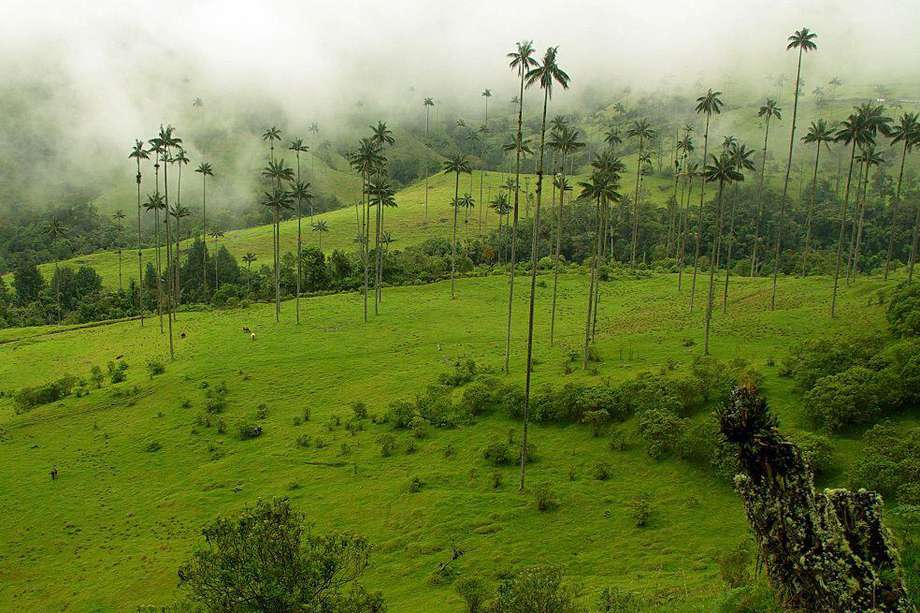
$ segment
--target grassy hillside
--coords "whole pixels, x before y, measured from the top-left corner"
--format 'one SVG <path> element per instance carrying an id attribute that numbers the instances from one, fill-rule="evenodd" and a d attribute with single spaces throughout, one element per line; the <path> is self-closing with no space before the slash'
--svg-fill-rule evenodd
<path id="1" fill-rule="evenodd" d="M 708 611 L 722 587 L 714 557 L 746 536 L 741 501 L 724 481 L 678 460 L 651 461 L 639 446 L 617 452 L 583 426 L 536 426 L 531 431 L 538 458 L 529 471 L 529 484 L 551 483 L 561 504 L 555 512 L 538 513 L 531 494 L 517 493 L 515 468 L 494 469 L 482 459 L 482 448 L 520 425 L 498 414 L 454 430 L 435 430 L 412 455 L 405 451 L 410 435 L 397 433 L 398 452 L 383 459 L 374 440 L 391 427 L 373 424 L 353 436 L 340 427 L 327 428 L 331 416 L 350 417 L 350 402 L 363 399 L 373 414 L 383 414 L 389 401 L 414 397 L 459 355 L 497 371 L 502 361 L 505 279 L 497 277 L 461 280 L 457 300 L 451 302 L 447 284 L 385 290 L 382 314 L 362 325 L 358 294 L 342 294 L 307 300 L 303 325 L 293 325 L 292 302 L 283 304 L 283 323 L 274 325 L 271 305 L 256 305 L 240 311 L 181 313 L 177 327 L 177 360 L 152 379 L 144 368 L 149 359 L 165 360 L 167 345 L 154 321 L 120 323 L 76 330 L 50 327 L 0 331 L 0 381 L 7 392 L 69 374 L 82 376 L 120 355 L 129 365 L 127 380 L 15 417 L 10 396 L 0 397 L 0 543 L 0 610 L 124 611 L 145 603 L 166 603 L 176 598 L 176 569 L 200 540 L 200 528 L 218 513 L 231 513 L 261 497 L 289 495 L 319 529 L 351 529 L 367 535 L 376 546 L 366 585 L 383 591 L 392 611 L 460 611 L 462 605 L 451 585 L 432 585 L 427 579 L 438 563 L 449 559 L 452 544 L 464 549 L 460 571 L 478 570 L 494 581 L 502 571 L 540 562 L 561 564 L 585 589 L 585 601 L 593 603 L 602 586 L 614 585 L 637 591 L 666 610 Z M 559 343 L 549 348 L 547 340 L 550 287 L 539 288 L 535 383 L 617 380 L 676 361 L 680 373 L 702 349 L 702 311 L 687 315 L 687 292 L 678 294 L 671 274 L 602 285 L 598 374 L 564 374 L 564 355 L 582 336 L 586 278 L 572 273 L 561 277 Z M 884 283 L 866 278 L 842 294 L 842 318 L 828 319 L 828 278 L 783 280 L 776 312 L 769 311 L 769 279 L 736 279 L 728 314 L 715 317 L 713 353 L 720 358 L 744 357 L 765 374 L 765 390 L 785 429 L 805 426 L 796 397 L 775 367 L 798 338 L 859 328 L 867 332 L 884 329 L 883 308 L 870 299 Z M 228 387 L 227 434 L 197 423 L 204 410 L 205 390 L 223 382 Z M 526 316 L 526 279 L 516 295 L 511 382 L 522 382 Z M 254 420 L 260 402 L 268 407 L 261 438 L 243 442 L 233 436 L 238 422 Z M 650 526 L 634 528 L 626 504 L 643 492 L 651 498 Z M 611 479 L 592 480 L 589 469 L 599 460 L 612 465 Z M 400 213 L 418 207 L 418 187 L 401 194 Z M 836 438 L 839 460 L 859 446 L 858 439 Z M 325 448 L 299 448 L 296 440 L 304 434 L 325 440 Z M 407 233 L 414 223 L 394 212 L 390 219 Z M 418 476 L 424 484 L 420 493 L 408 493 L 409 478 Z M 256 331 L 255 343 L 240 331 L 244 325 Z M 47 475 L 53 465 L 61 472 L 56 482 Z M 310 421 L 294 423 L 309 408 Z M 491 488 L 496 470 L 504 483 Z"/>

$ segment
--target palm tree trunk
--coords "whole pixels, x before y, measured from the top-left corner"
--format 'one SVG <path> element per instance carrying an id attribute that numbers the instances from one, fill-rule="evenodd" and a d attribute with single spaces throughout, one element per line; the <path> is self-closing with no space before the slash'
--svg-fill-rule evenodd
<path id="1" fill-rule="evenodd" d="M 176 219 L 176 245 L 175 268 L 175 307 L 173 317 L 176 318 L 176 311 L 181 304 L 181 278 L 180 274 L 181 262 L 181 253 L 180 222 L 178 213 L 181 208 L 181 176 L 182 162 L 178 162 L 177 188 Z"/>
<path id="2" fill-rule="evenodd" d="M 725 265 L 725 279 L 723 291 L 723 313 L 727 312 L 727 300 L 730 276 L 733 262 L 732 255 L 733 247 L 735 240 L 734 232 L 735 224 L 735 212 L 739 194 L 737 183 L 733 190 L 733 199 L 730 207 L 729 224 L 729 230 L 727 238 L 727 255 Z"/>
<path id="3" fill-rule="evenodd" d="M 459 188 L 459 177 L 460 173 L 458 169 L 455 175 L 455 196 L 453 202 L 453 225 L 451 247 L 451 300 L 455 299 L 455 277 L 456 241 L 459 204 L 458 200 Z"/>
<path id="4" fill-rule="evenodd" d="M 697 231 L 694 258 L 694 266 L 691 285 L 691 293 L 689 307 L 689 311 L 692 313 L 694 305 L 696 283 L 699 266 L 700 248 L 702 237 L 703 209 L 705 194 L 705 179 L 701 173 L 700 178 L 700 199 Z M 705 166 L 708 153 L 708 135 L 710 123 L 710 115 L 708 112 L 704 134 L 704 148 L 702 162 L 703 166 Z"/>
<path id="5" fill-rule="evenodd" d="M 525 396 L 523 414 L 523 423 L 522 444 L 520 456 L 520 491 L 524 492 L 527 455 L 527 444 L 530 396 L 532 373 L 532 363 L 536 281 L 539 256 L 539 240 L 545 142 L 545 127 L 547 111 L 549 90 L 544 88 L 544 99 L 541 128 L 539 164 L 537 172 L 536 197 L 533 226 L 531 253 L 531 272 L 526 369 L 525 380 Z"/>
<path id="6" fill-rule="evenodd" d="M 162 302 L 161 263 L 159 233 L 159 209 L 154 208 L 155 228 L 155 248 L 157 287 L 157 308 L 159 319 L 161 335 L 164 333 L 163 316 Z M 156 185 L 155 194 L 159 196 L 159 152 L 155 153 L 155 179 Z"/>
<path id="7" fill-rule="evenodd" d="M 765 123 L 764 142 L 762 160 L 757 198 L 758 202 L 757 211 L 755 222 L 755 234 L 752 249 L 750 277 L 754 277 L 757 267 L 757 252 L 760 242 L 760 231 L 762 220 L 764 204 L 764 184 L 770 119 L 768 116 Z"/>
<path id="8" fill-rule="evenodd" d="M 691 230 L 690 223 L 691 210 L 690 205 L 692 198 L 693 177 L 688 174 L 686 184 L 687 182 L 684 210 L 680 240 L 678 270 L 678 290 L 682 290 L 682 279 L 685 263 L 687 236 Z"/>
<path id="9" fill-rule="evenodd" d="M 721 246 L 722 226 L 722 200 L 724 188 L 724 181 L 720 180 L 717 201 L 717 209 L 716 214 L 717 220 L 715 237 L 713 237 L 712 241 L 708 295 L 705 322 L 704 347 L 704 355 L 710 355 L 709 347 L 710 329 L 714 297 L 715 273 L 719 266 L 719 255 Z"/>
<path id="10" fill-rule="evenodd" d="M 168 218 L 169 205 L 168 194 L 168 162 L 164 167 L 164 187 L 166 210 L 165 216 L 166 234 L 165 238 L 167 254 L 167 281 L 171 278 L 170 270 L 171 258 L 170 224 Z M 167 286 L 166 298 L 167 318 L 169 339 L 170 355 L 171 360 L 175 359 L 174 353 L 173 334 L 172 301 L 172 293 Z"/>
<path id="11" fill-rule="evenodd" d="M 600 264 L 608 263 L 613 244 L 608 245 L 608 238 L 613 233 L 609 231 L 610 205 L 605 198 L 602 198 L 601 219 L 601 234 L 602 240 L 600 250 Z M 594 302 L 592 320 L 591 334 L 592 340 L 596 335 L 596 326 L 599 309 L 600 291 L 600 280 L 598 275 L 595 284 Z"/>
<path id="12" fill-rule="evenodd" d="M 836 301 L 839 284 L 839 277 L 843 245 L 845 234 L 850 188 L 856 145 L 856 139 L 854 138 L 852 145 L 850 161 L 845 190 L 844 200 L 842 205 L 841 218 L 836 255 L 834 284 L 832 297 L 831 310 L 831 318 L 835 317 L 836 312 Z"/>
<path id="13" fill-rule="evenodd" d="M 298 195 L 297 206 L 297 241 L 296 264 L 296 285 L 295 308 L 295 320 L 296 324 L 300 325 L 300 301 L 301 289 L 302 267 L 301 263 L 302 255 L 302 199 Z M 297 175 L 297 181 L 300 185 L 301 177 L 299 149 L 296 153 Z"/>
<path id="14" fill-rule="evenodd" d="M 909 257 L 908 268 L 908 284 L 912 284 L 913 271 L 918 249 L 918 240 L 920 240 L 920 206 L 918 206 L 913 231 L 913 235 Z"/>
<path id="15" fill-rule="evenodd" d="M 561 232 L 563 216 L 564 197 L 565 191 L 565 166 L 567 154 L 563 151 L 561 163 L 561 171 L 560 178 L 561 188 L 559 191 L 559 201 L 557 210 L 555 246 L 553 272 L 553 290 L 551 316 L 550 337 L 550 345 L 554 345 L 554 332 L 556 312 L 559 269 L 559 263 L 561 252 Z M 555 194 L 555 184 L 553 193 Z"/>
<path id="16" fill-rule="evenodd" d="M 861 238 L 863 233 L 868 183 L 870 168 L 868 162 L 866 164 L 863 188 L 861 199 L 860 212 L 856 232 L 856 238 L 853 251 L 851 270 L 852 277 L 854 281 L 858 270 L 860 253 L 861 249 Z"/>
<path id="17" fill-rule="evenodd" d="M 275 299 L 275 317 L 276 323 L 280 323 L 280 228 L 280 212 L 277 206 L 272 209 L 273 221 L 274 242 L 273 249 L 273 263 Z"/>
<path id="18" fill-rule="evenodd" d="M 632 233 L 631 262 L 632 267 L 636 266 L 638 242 L 639 210 L 640 179 L 641 177 L 641 160 L 643 152 L 643 139 L 640 135 L 639 144 L 639 149 L 637 161 L 637 168 L 635 185 L 633 222 Z"/>
<path id="19" fill-rule="evenodd" d="M 790 141 L 785 175 L 783 192 L 780 205 L 776 239 L 774 251 L 774 262 L 771 300 L 771 310 L 775 309 L 778 273 L 780 264 L 780 253 L 785 217 L 785 210 L 795 137 L 800 78 L 803 48 L 799 47 L 796 82 L 794 86 L 795 92 Z"/>
<path id="20" fill-rule="evenodd" d="M 504 361 L 504 373 L 509 372 L 512 319 L 516 257 L 516 244 L 519 209 L 521 157 L 522 129 L 523 95 L 525 74 L 523 70 L 521 75 L 516 140 L 515 188 L 512 216 L 510 259 L 510 271 L 509 292 L 507 316 L 506 343 Z"/>
<path id="21" fill-rule="evenodd" d="M 887 281 L 893 252 L 897 215 L 900 202 L 900 197 L 904 170 L 906 158 L 908 152 L 909 138 L 905 138 L 897 184 L 895 198 L 891 206 L 891 221 L 889 235 L 889 242 L 886 257 L 884 273 L 884 280 Z"/>
<path id="22" fill-rule="evenodd" d="M 482 236 L 483 214 L 483 209 L 485 204 L 483 200 L 483 191 L 484 171 L 480 169 L 480 186 L 479 209 L 478 233 L 481 240 Z"/>
<path id="23" fill-rule="evenodd" d="M 364 313 L 364 321 L 367 322 L 368 318 L 368 302 L 369 280 L 369 215 L 370 205 L 369 196 L 367 192 L 369 179 L 368 172 L 363 172 L 363 189 L 364 193 L 362 197 L 364 202 L 363 228 L 362 231 L 364 235 L 363 247 L 364 259 L 364 286 L 363 291 Z"/>
<path id="24" fill-rule="evenodd" d="M 202 172 L 202 221 L 203 225 L 202 232 L 202 267 L 203 297 L 205 302 L 208 302 L 207 260 L 207 253 L 206 240 L 207 236 L 206 221 L 206 175 Z"/>
<path id="25" fill-rule="evenodd" d="M 375 315 L 379 314 L 380 290 L 380 277 L 381 255 L 380 241 L 381 237 L 382 212 L 383 206 L 382 201 L 378 200 L 375 213 L 375 281 L 374 285 L 375 293 Z"/>
<path id="26" fill-rule="evenodd" d="M 143 274 L 141 238 L 141 183 L 140 158 L 137 158 L 137 174 L 136 178 L 137 188 L 137 245 L 138 267 L 137 305 L 140 317 L 140 326 L 144 326 L 143 280 Z"/>
<path id="27" fill-rule="evenodd" d="M 866 163 L 863 163 L 858 167 L 856 199 L 856 208 L 851 226 L 850 237 L 850 242 L 846 267 L 846 284 L 849 285 L 851 278 L 853 261 L 857 237 L 858 223 L 862 216 L 862 212 L 864 199 L 863 186 L 863 174 L 867 171 L 868 167 Z"/>
<path id="28" fill-rule="evenodd" d="M 817 178 L 818 172 L 821 141 L 816 142 L 816 154 L 813 174 L 812 197 L 807 216 L 805 238 L 804 242 L 803 253 L 801 277 L 805 278 L 807 270 L 807 260 L 810 243 L 812 223 L 814 212 L 816 207 L 817 193 Z"/>
<path id="29" fill-rule="evenodd" d="M 601 223 L 600 198 L 598 197 L 596 201 L 596 211 L 595 236 L 589 280 L 589 287 L 587 313 L 585 325 L 585 331 L 583 353 L 583 368 L 587 371 L 589 359 L 589 351 L 591 339 L 592 313 L 595 280 L 597 276 L 598 257 L 600 248 L 601 234 Z"/>

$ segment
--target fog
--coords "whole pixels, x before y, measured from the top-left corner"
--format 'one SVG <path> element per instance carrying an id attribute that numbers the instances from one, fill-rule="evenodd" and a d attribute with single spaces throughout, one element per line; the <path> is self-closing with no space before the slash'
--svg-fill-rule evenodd
<path id="1" fill-rule="evenodd" d="M 41 152 L 28 152 L 35 165 L 2 175 L 5 183 L 15 182 L 53 158 L 58 165 L 53 180 L 66 181 L 79 172 L 96 172 L 123 159 L 135 136 L 150 137 L 161 122 L 178 122 L 198 95 L 221 114 L 277 117 L 280 125 L 302 125 L 319 120 L 334 131 L 340 117 L 360 100 L 368 111 L 396 123 L 421 112 L 424 95 L 459 112 L 480 108 L 482 88 L 491 88 L 498 104 L 516 94 L 516 83 L 504 57 L 517 40 L 532 39 L 538 50 L 558 44 L 560 64 L 572 75 L 572 92 L 555 96 L 562 105 L 575 105 L 585 90 L 628 86 L 639 91 L 681 90 L 694 94 L 698 86 L 722 89 L 726 97 L 762 95 L 778 74 L 795 75 L 795 55 L 784 50 L 787 35 L 805 25 L 818 33 L 818 51 L 808 57 L 804 79 L 816 82 L 838 76 L 852 87 L 883 83 L 914 92 L 920 80 L 920 40 L 915 23 L 917 0 L 826 0 L 732 1 L 552 2 L 545 0 L 518 2 L 477 1 L 461 3 L 413 0 L 309 2 L 297 1 L 152 1 L 87 0 L 80 2 L 5 0 L 0 7 L 0 104 L 19 106 L 0 127 L 0 158 L 15 156 L 9 143 L 45 142 Z"/>

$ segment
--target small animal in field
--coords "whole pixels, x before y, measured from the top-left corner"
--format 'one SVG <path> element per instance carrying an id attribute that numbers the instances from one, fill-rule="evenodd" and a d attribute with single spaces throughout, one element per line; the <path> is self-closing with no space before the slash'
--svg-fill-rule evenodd
<path id="1" fill-rule="evenodd" d="M 243 334 L 248 334 L 253 331 L 249 329 L 249 326 L 243 326 Z"/>
<path id="2" fill-rule="evenodd" d="M 184 332 L 180 333 L 180 338 L 182 338 L 182 339 L 186 338 L 186 334 L 187 333 Z"/>
<path id="3" fill-rule="evenodd" d="M 124 354 L 120 354 L 113 359 L 118 360 L 119 360 L 123 358 L 124 356 Z"/>
<path id="4" fill-rule="evenodd" d="M 53 465 L 51 472 L 50 470 L 50 475 L 52 479 L 53 480 L 57 480 L 56 479 L 58 475 L 58 470 L 55 465 L 54 467 Z"/>
<path id="5" fill-rule="evenodd" d="M 251 341 L 255 341 L 256 339 L 256 334 L 254 333 L 250 333 L 250 337 Z"/>

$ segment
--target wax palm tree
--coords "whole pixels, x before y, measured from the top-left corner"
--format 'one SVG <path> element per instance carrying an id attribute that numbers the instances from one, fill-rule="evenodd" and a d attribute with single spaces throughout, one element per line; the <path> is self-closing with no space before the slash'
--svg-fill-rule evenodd
<path id="1" fill-rule="evenodd" d="M 523 41 L 516 44 L 516 49 L 506 55 L 509 60 L 509 67 L 516 72 L 520 83 L 520 90 L 517 100 L 518 114 L 516 135 L 514 140 L 516 144 L 514 148 L 516 153 L 512 218 L 510 256 L 510 276 L 507 315 L 506 342 L 503 369 L 505 373 L 509 372 L 510 349 L 514 282 L 516 263 L 516 246 L 519 211 L 521 163 L 522 154 L 525 150 L 525 142 L 522 131 L 523 95 L 526 77 L 531 68 L 539 64 L 533 57 L 535 51 L 532 41 Z"/>
<path id="2" fill-rule="evenodd" d="M 251 269 L 252 264 L 258 259 L 256 255 L 252 252 L 248 252 L 242 256 L 242 260 L 247 266 L 247 293 L 251 293 L 251 280 L 252 276 Z"/>
<path id="3" fill-rule="evenodd" d="M 471 168 L 469 162 L 463 154 L 458 153 L 450 157 L 443 163 L 442 170 L 444 174 L 455 174 L 455 192 L 453 200 L 453 225 L 451 245 L 451 298 L 455 299 L 456 245 L 456 241 L 459 201 L 459 179 L 461 173 L 471 174 Z"/>
<path id="4" fill-rule="evenodd" d="M 206 245 L 207 229 L 206 202 L 206 191 L 207 177 L 213 177 L 213 170 L 211 164 L 207 162 L 203 162 L 196 168 L 195 172 L 201 175 L 202 179 L 202 272 L 203 276 L 202 281 L 203 292 L 205 301 L 208 301 L 207 266 L 207 249 Z"/>
<path id="5" fill-rule="evenodd" d="M 612 127 L 605 132 L 604 141 L 610 150 L 615 150 L 618 145 L 622 144 L 622 139 L 618 128 Z"/>
<path id="6" fill-rule="evenodd" d="M 470 210 L 475 207 L 475 200 L 473 196 L 469 193 L 465 193 L 459 200 L 459 206 L 465 209 L 465 223 L 468 223 Z"/>
<path id="7" fill-rule="evenodd" d="M 818 36 L 807 28 L 803 28 L 794 32 L 788 39 L 787 50 L 798 49 L 797 73 L 795 81 L 793 114 L 783 191 L 780 204 L 774 251 L 773 275 L 771 299 L 771 311 L 775 308 L 778 274 L 780 263 L 780 252 L 785 220 L 785 211 L 795 138 L 797 111 L 797 105 L 800 93 L 801 69 L 803 54 L 817 49 L 814 39 Z"/>
<path id="8" fill-rule="evenodd" d="M 713 234 L 712 245 L 710 252 L 710 268 L 708 296 L 704 332 L 704 354 L 709 356 L 709 348 L 710 328 L 714 298 L 715 272 L 719 265 L 720 244 L 722 236 L 723 214 L 723 194 L 725 184 L 743 180 L 743 175 L 738 170 L 732 155 L 726 151 L 719 156 L 712 155 L 710 164 L 704 168 L 704 180 L 710 182 L 719 182 L 715 211 L 716 228 Z"/>
<path id="9" fill-rule="evenodd" d="M 887 280 L 893 252 L 897 215 L 900 204 L 901 192 L 905 162 L 914 145 L 920 144 L 920 120 L 917 113 L 904 113 L 891 131 L 891 145 L 902 144 L 902 149 L 900 166 L 896 188 L 895 196 L 891 204 L 891 223 L 889 233 L 889 240 L 883 277 Z"/>
<path id="10" fill-rule="evenodd" d="M 708 154 L 708 138 L 712 114 L 720 114 L 723 103 L 720 97 L 722 92 L 708 89 L 707 93 L 697 98 L 697 103 L 695 110 L 698 114 L 702 113 L 706 116 L 704 136 L 703 158 L 705 164 Z M 702 213 L 704 204 L 706 183 L 705 176 L 701 175 L 700 187 L 699 222 L 697 230 L 694 259 L 694 267 L 691 285 L 690 310 L 692 313 L 695 297 L 696 280 L 699 266 L 700 249 L 702 236 Z"/>
<path id="11" fill-rule="evenodd" d="M 199 97 L 195 97 L 193 101 L 193 107 L 197 109 L 202 108 L 204 105 L 203 100 Z"/>
<path id="12" fill-rule="evenodd" d="M 425 135 L 427 139 L 429 133 L 430 113 L 431 107 L 435 106 L 432 97 L 425 97 L 423 102 L 425 109 L 426 116 L 425 131 Z"/>
<path id="13" fill-rule="evenodd" d="M 501 249 L 502 229 L 502 225 L 503 217 L 509 214 L 511 210 L 508 199 L 508 195 L 503 192 L 499 191 L 490 203 L 490 207 L 495 211 L 499 218 L 498 237 L 499 242 L 497 255 L 499 267 L 501 265 L 502 247 Z"/>
<path id="14" fill-rule="evenodd" d="M 156 136 L 148 141 L 149 151 L 154 152 L 155 193 L 159 195 L 159 178 L 160 160 L 165 156 L 165 149 L 160 137 Z M 161 334 L 164 334 L 163 314 L 161 288 L 158 284 L 157 291 L 157 312 L 159 320 Z M 157 240 L 157 246 L 155 250 L 155 268 L 158 279 L 161 274 L 161 261 L 159 245 Z M 159 232 L 159 209 L 154 208 L 154 221 L 155 233 Z M 151 209 L 147 206 L 149 202 L 144 206 L 148 213 Z"/>
<path id="15" fill-rule="evenodd" d="M 364 303 L 364 321 L 367 322 L 367 301 L 369 282 L 369 222 L 370 202 L 368 196 L 368 185 L 370 178 L 385 161 L 378 143 L 369 138 L 362 138 L 356 151 L 352 152 L 349 157 L 350 165 L 362 176 L 363 218 L 361 232 L 364 238 L 361 242 L 365 273 L 363 293 Z"/>
<path id="16" fill-rule="evenodd" d="M 214 264 L 215 274 L 215 291 L 219 289 L 219 271 L 216 245 L 218 241 L 224 237 L 224 232 L 216 228 L 209 232 L 208 236 L 214 241 L 215 245 L 215 256 L 213 260 Z"/>
<path id="17" fill-rule="evenodd" d="M 137 169 L 136 174 L 137 204 L 137 251 L 138 261 L 137 306 L 140 316 L 140 324 L 142 328 L 144 324 L 143 291 L 142 239 L 141 234 L 141 187 L 142 177 L 140 165 L 142 159 L 149 159 L 149 155 L 148 151 L 144 149 L 144 140 L 136 139 L 135 144 L 128 157 L 135 160 Z"/>
<path id="18" fill-rule="evenodd" d="M 638 150 L 639 160 L 637 164 L 634 199 L 633 203 L 634 207 L 632 231 L 631 264 L 634 268 L 637 262 L 640 201 L 640 182 L 643 154 L 644 156 L 644 144 L 655 137 L 656 132 L 645 118 L 633 123 L 627 131 L 627 137 L 632 138 L 637 138 L 639 142 Z"/>
<path id="19" fill-rule="evenodd" d="M 174 272 L 174 304 L 177 309 L 181 299 L 180 294 L 180 267 L 181 262 L 180 255 L 179 218 L 173 216 L 176 221 L 176 250 Z M 182 167 L 191 163 L 183 148 L 177 146 L 177 151 L 172 157 L 171 161 L 177 165 L 178 169 L 176 200 L 175 209 L 182 209 L 181 202 L 181 185 Z M 174 310 L 174 319 L 175 317 L 175 308 Z"/>
<path id="20" fill-rule="evenodd" d="M 807 270 L 807 260 L 810 244 L 813 217 L 817 202 L 817 180 L 821 148 L 822 144 L 829 151 L 829 143 L 834 142 L 834 131 L 824 118 L 812 122 L 807 133 L 801 140 L 805 143 L 812 144 L 816 146 L 812 186 L 812 196 L 806 219 L 806 225 L 803 249 L 803 254 L 801 276 L 805 277 Z"/>
<path id="21" fill-rule="evenodd" d="M 64 223 L 57 218 L 53 217 L 48 222 L 45 227 L 44 232 L 48 238 L 49 244 L 52 248 L 59 241 L 65 241 L 69 230 Z M 61 285 L 62 281 L 59 266 L 59 258 L 55 257 L 55 264 L 54 287 L 56 299 L 56 305 L 58 324 L 62 323 Z"/>
<path id="22" fill-rule="evenodd" d="M 560 158 L 561 162 L 561 173 L 554 177 L 554 189 L 559 189 L 560 197 L 558 207 L 556 211 L 556 234 L 554 258 L 554 272 L 553 295 L 551 314 L 550 337 L 550 345 L 554 343 L 554 330 L 558 282 L 559 263 L 561 251 L 561 241 L 562 219 L 565 192 L 571 190 L 571 186 L 567 182 L 565 176 L 565 167 L 568 156 L 585 146 L 584 142 L 578 140 L 580 135 L 578 130 L 563 124 L 558 129 L 554 129 L 549 145 Z"/>
<path id="23" fill-rule="evenodd" d="M 309 191 L 310 184 L 301 181 L 301 175 L 300 154 L 309 151 L 309 147 L 305 144 L 301 138 L 295 138 L 289 144 L 287 148 L 295 153 L 296 165 L 296 179 L 290 194 L 296 203 L 297 227 L 297 247 L 296 251 L 298 255 L 296 259 L 297 268 L 296 275 L 295 318 L 296 325 L 300 323 L 300 302 L 302 271 L 301 261 L 302 245 L 302 204 L 304 200 L 312 201 L 312 195 Z M 312 204 L 311 206 L 311 220 L 312 218 Z"/>
<path id="24" fill-rule="evenodd" d="M 484 124 L 487 128 L 488 124 L 488 102 L 490 97 L 492 97 L 492 93 L 490 89 L 487 88 L 483 90 L 481 95 L 484 99 L 485 107 Z"/>
<path id="25" fill-rule="evenodd" d="M 775 119 L 779 122 L 782 118 L 782 111 L 775 100 L 768 98 L 759 110 L 758 115 L 764 122 L 764 136 L 762 152 L 762 158 L 757 195 L 757 210 L 755 218 L 755 233 L 752 248 L 750 277 L 754 277 L 757 267 L 757 254 L 761 239 L 760 234 L 764 205 L 764 184 L 769 132 L 771 120 Z"/>
<path id="26" fill-rule="evenodd" d="M 269 162 L 274 162 L 274 142 L 280 142 L 282 137 L 280 129 L 274 126 L 272 126 L 264 131 L 262 135 L 262 140 L 268 143 L 270 148 Z"/>
<path id="27" fill-rule="evenodd" d="M 685 264 L 686 246 L 688 235 L 691 231 L 691 204 L 694 180 L 700 175 L 701 170 L 698 162 L 688 161 L 684 167 L 683 174 L 686 179 L 686 194 L 684 201 L 683 230 L 681 234 L 681 242 L 678 257 L 678 289 L 682 289 L 682 275 Z M 702 221 L 700 216 L 698 223 Z"/>
<path id="28" fill-rule="evenodd" d="M 569 88 L 570 76 L 558 65 L 557 58 L 558 47 L 548 47 L 544 55 L 542 63 L 538 64 L 526 74 L 526 86 L 539 85 L 544 94 L 541 124 L 539 159 L 537 169 L 536 202 L 533 224 L 531 256 L 531 279 L 530 290 L 524 408 L 523 413 L 523 430 L 521 452 L 521 465 L 520 490 L 524 491 L 525 481 L 530 394 L 532 371 L 532 359 L 536 280 L 539 256 L 539 239 L 543 176 L 547 111 L 554 84 L 558 84 L 564 90 Z"/>
<path id="29" fill-rule="evenodd" d="M 862 192 L 859 207 L 859 214 L 851 254 L 848 278 L 855 277 L 858 270 L 862 234 L 863 234 L 866 199 L 870 169 L 874 166 L 878 167 L 883 163 L 883 159 L 875 149 L 874 145 L 868 145 L 856 159 L 857 163 L 861 163 L 864 168 L 864 176 Z"/>
<path id="30" fill-rule="evenodd" d="M 312 223 L 312 231 L 318 233 L 319 248 L 322 252 L 322 239 L 323 235 L 329 231 L 328 225 L 326 220 L 320 220 Z"/>
<path id="31" fill-rule="evenodd" d="M 376 126 L 370 126 L 372 133 L 371 139 L 378 144 L 381 148 L 386 145 L 393 145 L 395 142 L 392 131 L 388 129 L 386 123 L 379 120 Z"/>
<path id="32" fill-rule="evenodd" d="M 376 207 L 375 242 L 375 314 L 379 314 L 379 304 L 381 300 L 382 272 L 383 262 L 382 251 L 380 247 L 383 228 L 383 207 L 396 206 L 395 193 L 391 186 L 384 177 L 379 174 L 373 177 L 367 186 L 370 206 Z"/>
<path id="33" fill-rule="evenodd" d="M 723 293 L 723 312 L 727 312 L 727 303 L 729 280 L 733 264 L 733 247 L 736 239 L 735 234 L 735 211 L 739 196 L 738 184 L 741 180 L 736 180 L 732 201 L 729 212 L 729 226 L 727 242 L 726 271 Z M 747 148 L 744 144 L 739 144 L 735 139 L 729 147 L 727 151 L 738 173 L 743 176 L 747 171 L 754 170 L 753 151 Z"/>
<path id="34" fill-rule="evenodd" d="M 845 235 L 851 182 L 857 147 L 862 147 L 874 141 L 867 119 L 858 109 L 857 112 L 851 113 L 835 134 L 835 141 L 851 147 L 850 159 L 845 189 L 845 193 L 841 211 L 841 219 L 836 252 L 834 285 L 831 306 L 831 317 L 836 316 L 836 299 L 838 288 L 843 246 Z"/>
<path id="35" fill-rule="evenodd" d="M 148 194 L 144 207 L 148 213 L 152 211 L 154 214 L 154 224 L 156 263 L 157 304 L 160 315 L 160 322 L 161 334 L 164 332 L 162 318 L 162 294 L 161 273 L 159 252 L 160 248 L 159 229 L 159 212 L 165 208 L 165 203 L 162 197 L 158 192 L 153 194 Z"/>
<path id="36" fill-rule="evenodd" d="M 172 126 L 161 126 L 158 137 L 163 150 L 162 156 L 166 163 L 163 167 L 164 173 L 164 219 L 166 232 L 165 241 L 167 260 L 166 272 L 167 276 L 166 306 L 170 353 L 170 358 L 174 361 L 173 325 L 174 315 L 172 295 L 169 285 L 174 276 L 170 273 L 172 269 L 171 254 L 170 224 L 168 219 L 169 203 L 169 193 L 168 168 L 172 158 L 172 149 L 181 147 L 182 139 L 176 136 Z"/>
<path id="37" fill-rule="evenodd" d="M 126 216 L 124 212 L 119 210 L 112 214 L 113 220 L 118 230 L 118 243 L 117 247 L 118 265 L 119 292 L 123 291 L 122 272 L 122 255 L 123 251 L 122 247 L 123 241 L 123 221 Z"/>
<path id="38" fill-rule="evenodd" d="M 180 276 L 181 260 L 180 243 L 181 245 L 180 232 L 180 220 L 191 215 L 191 211 L 187 208 L 178 203 L 169 210 L 169 215 L 175 219 L 176 236 L 175 277 L 175 292 L 176 306 L 180 305 L 181 293 L 181 281 Z"/>
<path id="39" fill-rule="evenodd" d="M 275 318 L 277 324 L 280 320 L 280 221 L 283 210 L 292 208 L 292 200 L 290 192 L 276 186 L 271 192 L 265 192 L 262 204 L 271 209 L 275 229 L 274 262 L 273 269 L 275 296 Z M 283 160 L 279 163 L 283 166 Z"/>

